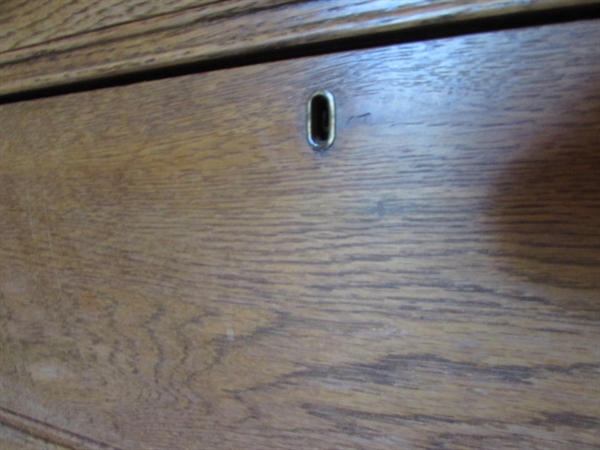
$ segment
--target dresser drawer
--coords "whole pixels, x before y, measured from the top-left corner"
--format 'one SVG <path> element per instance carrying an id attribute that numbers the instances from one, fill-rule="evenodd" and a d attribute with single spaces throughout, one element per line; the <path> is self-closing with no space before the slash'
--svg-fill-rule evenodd
<path id="1" fill-rule="evenodd" d="M 3 423 L 68 448 L 167 449 L 595 449 L 598 443 L 600 183 L 599 123 L 600 29 L 596 21 L 582 22 L 451 38 L 243 67 L 0 106 L 1 315 L 0 416 Z M 335 99 L 336 139 L 329 149 L 317 152 L 307 143 L 307 100 L 317 90 L 329 90 Z"/>

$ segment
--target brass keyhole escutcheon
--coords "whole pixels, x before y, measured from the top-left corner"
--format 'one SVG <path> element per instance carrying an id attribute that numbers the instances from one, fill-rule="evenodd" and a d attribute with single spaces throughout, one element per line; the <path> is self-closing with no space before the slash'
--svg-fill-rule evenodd
<path id="1" fill-rule="evenodd" d="M 308 102 L 307 109 L 307 139 L 311 146 L 316 150 L 324 150 L 330 147 L 333 143 L 335 139 L 335 103 L 333 95 L 329 91 L 319 90 L 311 95 Z"/>

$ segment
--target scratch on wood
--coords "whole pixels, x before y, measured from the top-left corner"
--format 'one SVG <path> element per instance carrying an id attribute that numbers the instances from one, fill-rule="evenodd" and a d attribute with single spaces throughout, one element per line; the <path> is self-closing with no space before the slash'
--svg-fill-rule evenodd
<path id="1" fill-rule="evenodd" d="M 46 191 L 44 190 L 42 191 L 43 199 L 44 217 L 45 221 L 45 227 L 49 248 L 51 255 L 51 259 L 50 263 L 52 267 L 54 274 L 54 279 L 61 299 L 65 297 L 62 289 L 62 284 L 61 284 L 57 266 L 56 265 L 56 256 L 54 248 L 53 240 L 49 224 L 49 217 L 47 207 L 47 200 Z"/>

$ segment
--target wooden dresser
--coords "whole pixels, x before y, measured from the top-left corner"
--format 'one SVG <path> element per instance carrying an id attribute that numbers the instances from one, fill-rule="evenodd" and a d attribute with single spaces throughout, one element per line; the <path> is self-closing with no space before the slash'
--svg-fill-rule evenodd
<path id="1" fill-rule="evenodd" d="M 0 449 L 109 450 L 335 450 L 600 449 L 600 37 L 599 2 L 562 0 L 394 1 L 106 0 L 2 1 L 0 13 Z M 314 92 L 329 92 L 333 98 L 324 112 L 306 112 Z M 325 150 L 312 148 L 306 134 L 323 143 L 335 131 L 333 145 Z"/>

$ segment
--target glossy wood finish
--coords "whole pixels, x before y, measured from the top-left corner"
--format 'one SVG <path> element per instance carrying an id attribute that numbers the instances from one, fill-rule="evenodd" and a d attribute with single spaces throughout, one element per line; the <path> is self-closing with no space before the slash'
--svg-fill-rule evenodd
<path id="1" fill-rule="evenodd" d="M 599 437 L 599 400 L 600 130 L 600 28 L 596 21 L 478 35 L 255 66 L 0 106 L 1 346 L 1 419 L 25 430 L 28 418 L 73 438 L 73 444 L 124 449 L 509 449 L 596 449 Z M 314 153 L 305 140 L 305 101 L 317 87 L 336 95 L 339 125 L 336 142 L 327 153 Z"/>
<path id="2" fill-rule="evenodd" d="M 70 0 L 48 1 L 16 0 L 2 0 L 0 7 L 0 51 L 14 50 L 64 38 L 109 28 L 170 13 L 181 12 L 187 9 L 216 3 L 219 0 L 164 0 L 157 2 L 149 2 L 145 0 Z M 228 3 L 236 3 L 235 0 Z"/>
<path id="3" fill-rule="evenodd" d="M 419 28 L 434 24 L 440 26 L 505 16 L 521 12 L 543 11 L 581 5 L 600 5 L 599 0 L 412 0 L 393 2 L 386 0 L 344 0 L 318 1 L 278 0 L 274 1 L 240 0 L 215 1 L 193 8 L 191 0 L 173 0 L 166 2 L 141 2 L 137 0 L 114 0 L 92 3 L 83 10 L 80 2 L 52 2 L 41 8 L 13 6 L 14 0 L 8 3 L 2 28 L 5 32 L 5 49 L 11 49 L 0 54 L 0 95 L 50 87 L 161 68 L 179 64 L 233 57 L 361 36 L 370 37 L 379 33 Z M 155 11 L 156 3 L 163 5 Z"/>

